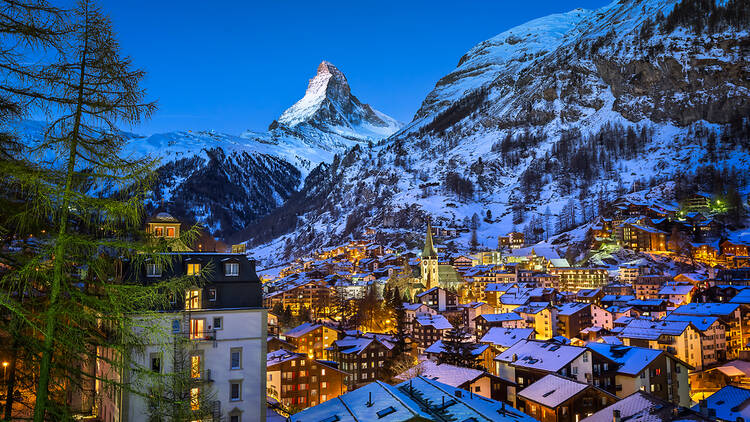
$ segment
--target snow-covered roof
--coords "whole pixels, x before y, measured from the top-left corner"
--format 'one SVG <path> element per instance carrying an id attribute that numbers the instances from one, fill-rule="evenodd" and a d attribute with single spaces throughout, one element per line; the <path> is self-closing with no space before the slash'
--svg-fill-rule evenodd
<path id="1" fill-rule="evenodd" d="M 746 420 L 750 419 L 750 390 L 729 385 L 727 385 L 707 398 L 705 399 L 707 408 L 716 410 L 716 418 L 727 421 L 735 421 L 739 418 Z M 695 405 L 691 410 L 699 411 L 699 405 Z"/>
<path id="2" fill-rule="evenodd" d="M 517 288 L 517 285 L 514 283 L 488 283 L 485 287 L 485 291 L 488 292 L 506 292 L 511 289 L 513 288 Z"/>
<path id="3" fill-rule="evenodd" d="M 563 304 L 557 306 L 558 310 L 558 315 L 569 316 L 574 314 L 586 308 L 592 306 L 588 303 L 576 302 L 572 302 Z"/>
<path id="4" fill-rule="evenodd" d="M 700 331 L 706 331 L 712 325 L 720 319 L 715 316 L 689 315 L 682 315 L 671 313 L 664 318 L 665 321 L 683 321 L 690 322 L 694 327 Z"/>
<path id="5" fill-rule="evenodd" d="M 549 341 L 521 340 L 495 357 L 495 360 L 508 363 L 518 367 L 522 367 L 549 372 L 557 372 L 586 351 L 583 347 L 564 345 L 554 342 Z"/>
<path id="6" fill-rule="evenodd" d="M 674 284 L 670 283 L 664 285 L 659 292 L 660 295 L 687 295 L 691 293 L 696 287 L 692 285 L 678 284 Z"/>
<path id="7" fill-rule="evenodd" d="M 298 353 L 289 351 L 284 349 L 280 349 L 273 352 L 267 353 L 267 367 L 275 365 L 288 361 L 300 358 L 304 358 L 307 357 L 303 354 Z"/>
<path id="8" fill-rule="evenodd" d="M 447 319 L 442 315 L 430 315 L 418 316 L 414 319 L 417 323 L 423 326 L 431 326 L 438 330 L 452 329 L 453 327 Z"/>
<path id="9" fill-rule="evenodd" d="M 492 327 L 487 332 L 479 341 L 483 343 L 490 343 L 502 347 L 510 347 L 512 346 L 521 340 L 529 339 L 535 331 L 531 328 L 514 328 Z"/>
<path id="10" fill-rule="evenodd" d="M 511 312 L 506 313 L 492 314 L 483 314 L 476 317 L 475 319 L 483 319 L 488 322 L 493 323 L 497 322 L 514 321 L 523 320 L 517 313 Z"/>
<path id="11" fill-rule="evenodd" d="M 321 324 L 314 324 L 307 322 L 309 323 L 304 323 L 298 326 L 291 329 L 283 334 L 285 337 L 289 337 L 296 338 L 304 335 L 321 327 Z"/>
<path id="12" fill-rule="evenodd" d="M 618 373 L 634 376 L 637 375 L 655 360 L 664 352 L 661 350 L 643 348 L 592 342 L 587 344 L 588 348 L 597 353 L 619 364 Z"/>
<path id="13" fill-rule="evenodd" d="M 717 370 L 723 373 L 728 376 L 733 377 L 741 376 L 742 377 L 750 377 L 750 362 L 742 360 L 733 360 L 721 366 L 715 367 L 706 371 L 710 371 Z"/>
<path id="14" fill-rule="evenodd" d="M 524 399 L 531 400 L 544 406 L 550 408 L 555 408 L 569 400 L 590 387 L 588 384 L 579 382 L 553 374 L 549 374 L 519 392 L 518 396 Z"/>
<path id="15" fill-rule="evenodd" d="M 442 340 L 437 340 L 437 341 L 425 349 L 425 353 L 429 353 L 438 354 L 445 352 L 445 346 Z M 481 354 L 490 347 L 488 345 L 474 344 L 470 344 L 471 350 L 471 354 L 477 356 L 481 355 Z"/>
<path id="16" fill-rule="evenodd" d="M 561 268 L 565 268 L 572 267 L 566 258 L 553 258 L 549 260 L 551 265 L 554 267 Z"/>
<path id="17" fill-rule="evenodd" d="M 634 319 L 623 328 L 618 337 L 624 338 L 639 339 L 656 340 L 662 335 L 679 336 L 690 326 L 690 322 L 684 321 L 651 321 L 640 319 Z"/>
<path id="18" fill-rule="evenodd" d="M 466 383 L 470 383 L 483 376 L 487 375 L 487 371 L 456 366 L 448 364 L 439 364 L 430 360 L 424 360 L 414 367 L 396 376 L 396 379 L 402 381 L 408 380 L 419 375 L 427 379 L 437 381 L 453 387 L 460 387 Z"/>
<path id="19" fill-rule="evenodd" d="M 679 307 L 673 312 L 674 314 L 712 316 L 728 316 L 734 313 L 738 309 L 740 305 L 735 303 L 690 303 Z"/>
<path id="20" fill-rule="evenodd" d="M 750 289 L 744 289 L 740 291 L 739 291 L 737 295 L 733 297 L 730 301 L 731 303 L 744 304 L 750 304 Z"/>
<path id="21" fill-rule="evenodd" d="M 620 420 L 625 421 L 642 422 L 695 421 L 708 420 L 701 418 L 698 414 L 680 407 L 676 416 L 674 413 L 675 405 L 662 400 L 648 393 L 639 390 L 632 394 L 600 410 L 592 415 L 581 420 L 581 422 L 612 422 L 614 410 L 620 411 Z"/>

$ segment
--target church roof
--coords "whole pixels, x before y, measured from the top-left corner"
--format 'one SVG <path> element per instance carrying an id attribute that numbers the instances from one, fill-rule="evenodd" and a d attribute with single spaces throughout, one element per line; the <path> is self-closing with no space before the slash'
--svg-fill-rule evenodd
<path id="1" fill-rule="evenodd" d="M 427 229 L 427 233 L 424 247 L 422 253 L 422 258 L 428 257 L 432 257 L 437 258 L 437 252 L 434 247 L 433 243 L 432 230 L 430 224 L 428 220 Z"/>

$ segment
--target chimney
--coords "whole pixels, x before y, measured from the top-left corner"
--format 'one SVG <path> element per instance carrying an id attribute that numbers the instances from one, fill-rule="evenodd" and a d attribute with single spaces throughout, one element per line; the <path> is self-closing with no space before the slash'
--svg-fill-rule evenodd
<path id="1" fill-rule="evenodd" d="M 511 358 L 511 362 L 516 362 L 517 360 L 517 354 L 514 353 Z"/>
<path id="2" fill-rule="evenodd" d="M 707 403 L 705 399 L 703 399 L 699 401 L 699 410 L 700 414 L 707 417 L 709 412 L 708 413 Z"/>
<path id="3" fill-rule="evenodd" d="M 613 412 L 613 422 L 621 422 L 621 411 L 618 409 L 614 409 Z"/>
<path id="4" fill-rule="evenodd" d="M 368 401 L 366 402 L 366 406 L 368 407 L 372 407 L 374 403 L 372 401 L 372 392 L 369 392 L 368 395 Z"/>

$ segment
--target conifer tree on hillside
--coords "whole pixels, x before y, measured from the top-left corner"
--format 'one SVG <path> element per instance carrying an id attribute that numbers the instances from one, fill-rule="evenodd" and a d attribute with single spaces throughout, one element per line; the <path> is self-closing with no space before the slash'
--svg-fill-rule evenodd
<path id="1" fill-rule="evenodd" d="M 122 56 L 108 19 L 89 1 L 83 0 L 70 10 L 53 11 L 63 27 L 44 34 L 55 49 L 28 60 L 22 69 L 0 66 L 3 76 L 0 91 L 4 104 L 19 104 L 17 118 L 33 112 L 45 112 L 50 122 L 42 137 L 12 150 L 0 162 L 2 225 L 11 244 L 17 245 L 20 238 L 35 240 L 24 250 L 28 257 L 0 274 L 0 309 L 21 324 L 13 330 L 27 334 L 26 351 L 37 358 L 24 362 L 25 369 L 33 371 L 34 421 L 70 419 L 65 392 L 93 384 L 93 374 L 82 369 L 83 362 L 90 362 L 97 349 L 110 349 L 112 358 L 98 356 L 114 368 L 137 371 L 141 366 L 132 359 L 132 351 L 162 330 L 156 310 L 169 307 L 169 297 L 182 295 L 186 287 L 202 283 L 199 277 L 186 277 L 162 281 L 146 286 L 134 280 L 146 260 L 167 269 L 173 260 L 157 252 L 166 252 L 171 245 L 152 241 L 141 231 L 144 218 L 143 205 L 156 162 L 150 159 L 130 160 L 119 155 L 126 141 L 116 125 L 136 123 L 152 114 L 156 104 L 144 101 L 145 93 L 140 85 L 145 73 L 134 69 L 129 59 Z M 24 5 L 35 14 L 47 7 L 44 1 L 24 0 L 4 3 L 0 11 L 0 24 L 10 22 L 7 5 Z M 3 49 L 19 49 L 3 56 L 3 64 L 21 63 L 26 49 L 22 44 L 4 43 Z M 98 379 L 106 388 L 131 389 L 131 385 L 110 379 Z M 186 230 L 179 242 L 188 243 L 195 236 L 195 230 Z M 10 32 L 11 39 L 25 35 Z M 15 117 L 6 113 L 1 118 Z"/>

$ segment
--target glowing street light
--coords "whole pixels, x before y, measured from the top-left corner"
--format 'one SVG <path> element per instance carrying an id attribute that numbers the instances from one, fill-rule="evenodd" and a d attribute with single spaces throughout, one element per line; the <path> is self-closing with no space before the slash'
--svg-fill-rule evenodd
<path id="1" fill-rule="evenodd" d="M 4 361 L 2 363 L 4 375 L 3 376 L 3 380 L 6 381 L 6 376 L 7 368 L 10 362 Z"/>

